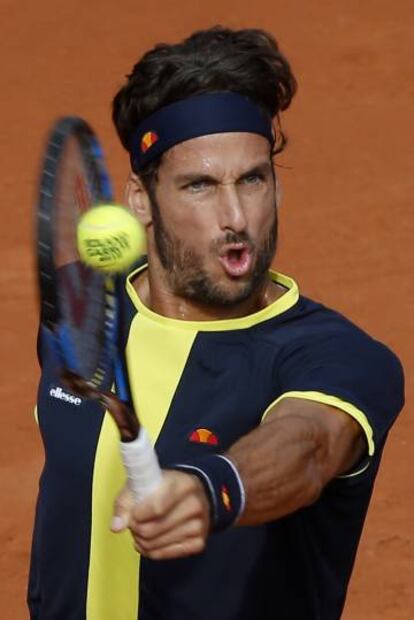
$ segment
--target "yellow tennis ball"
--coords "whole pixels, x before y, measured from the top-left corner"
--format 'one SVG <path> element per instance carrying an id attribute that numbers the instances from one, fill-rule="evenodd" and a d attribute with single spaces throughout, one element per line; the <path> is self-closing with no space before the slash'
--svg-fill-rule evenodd
<path id="1" fill-rule="evenodd" d="M 89 266 L 98 270 L 109 272 L 121 272 L 127 270 L 146 250 L 146 236 L 144 228 L 133 214 L 124 207 L 116 205 L 99 205 L 88 210 L 80 217 L 77 228 L 77 242 L 79 254 L 82 261 Z"/>

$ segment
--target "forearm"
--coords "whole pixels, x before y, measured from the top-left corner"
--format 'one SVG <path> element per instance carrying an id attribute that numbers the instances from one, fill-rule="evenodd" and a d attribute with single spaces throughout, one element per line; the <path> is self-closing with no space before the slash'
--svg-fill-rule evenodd
<path id="1" fill-rule="evenodd" d="M 326 483 L 335 476 L 350 468 L 362 455 L 365 444 L 358 424 L 344 413 L 323 405 L 301 401 L 297 399 L 288 399 L 273 412 L 261 426 L 234 444 L 227 454 L 237 467 L 244 485 L 246 494 L 246 504 L 244 512 L 237 524 L 250 525 L 271 521 L 312 503 L 317 499 Z"/>
<path id="2" fill-rule="evenodd" d="M 237 525 L 252 525 L 271 521 L 290 513 L 315 501 L 328 480 L 352 466 L 361 455 L 365 447 L 359 426 L 347 415 L 330 407 L 297 399 L 287 399 L 276 407 L 262 425 L 235 443 L 226 455 L 233 464 L 224 468 L 231 477 L 235 465 L 242 480 L 246 496 L 245 507 Z M 199 467 L 181 465 L 183 471 L 165 471 L 162 487 L 135 507 L 129 490 L 118 498 L 113 531 L 121 531 L 127 524 L 131 530 L 138 550 L 151 559 L 169 559 L 200 553 L 204 547 L 210 528 L 214 528 L 212 503 L 208 488 L 216 488 L 215 503 L 219 501 L 221 484 L 219 475 L 214 484 L 205 485 L 206 472 L 200 477 L 189 473 L 201 472 Z M 208 458 L 210 468 L 208 473 L 217 473 Z M 226 461 L 219 456 L 215 456 L 214 463 Z"/>

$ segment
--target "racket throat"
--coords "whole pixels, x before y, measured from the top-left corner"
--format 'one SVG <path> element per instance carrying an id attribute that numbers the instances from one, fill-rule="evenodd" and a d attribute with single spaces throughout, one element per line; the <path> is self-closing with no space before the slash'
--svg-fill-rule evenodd
<path id="1" fill-rule="evenodd" d="M 133 441 L 138 437 L 140 429 L 140 425 L 137 417 L 132 407 L 126 402 L 111 392 L 100 390 L 91 382 L 87 381 L 75 372 L 66 369 L 62 373 L 61 377 L 63 382 L 68 389 L 81 397 L 99 401 L 103 405 L 113 418 L 119 430 L 122 442 L 126 443 Z"/>

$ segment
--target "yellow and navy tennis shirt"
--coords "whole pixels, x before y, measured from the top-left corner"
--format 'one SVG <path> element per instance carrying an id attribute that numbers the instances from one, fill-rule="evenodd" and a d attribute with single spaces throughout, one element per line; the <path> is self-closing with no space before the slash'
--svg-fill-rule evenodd
<path id="1" fill-rule="evenodd" d="M 32 620 L 182 620 L 334 620 L 340 616 L 384 441 L 403 401 L 402 368 L 393 353 L 337 313 L 300 295 L 294 280 L 272 272 L 272 278 L 286 289 L 282 297 L 255 314 L 230 320 L 190 322 L 161 317 L 144 306 L 134 290 L 131 275 L 123 288 L 124 334 L 129 375 L 135 405 L 155 444 L 162 466 L 187 462 L 209 453 L 222 452 L 262 422 L 263 415 L 279 400 L 292 396 L 328 404 L 341 409 L 358 421 L 366 437 L 367 459 L 354 471 L 329 483 L 315 504 L 263 526 L 235 527 L 210 535 L 205 551 L 195 557 L 157 562 L 140 557 L 134 549 L 130 533 L 114 534 L 109 531 L 114 498 L 126 480 L 119 453 L 119 435 L 110 416 L 96 403 L 73 396 L 59 383 L 56 361 L 46 339 L 40 337 L 41 378 L 38 395 L 38 420 L 46 452 L 37 505 L 28 596 Z"/>

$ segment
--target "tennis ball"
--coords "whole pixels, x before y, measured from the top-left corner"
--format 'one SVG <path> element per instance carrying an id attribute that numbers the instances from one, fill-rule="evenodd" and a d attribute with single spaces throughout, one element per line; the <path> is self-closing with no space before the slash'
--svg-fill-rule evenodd
<path id="1" fill-rule="evenodd" d="M 146 251 L 146 236 L 144 228 L 133 214 L 124 207 L 110 204 L 111 205 L 101 205 L 93 207 L 81 215 L 77 228 L 77 242 L 79 254 L 82 261 L 89 266 L 95 269 L 107 272 L 124 272 Z"/>

